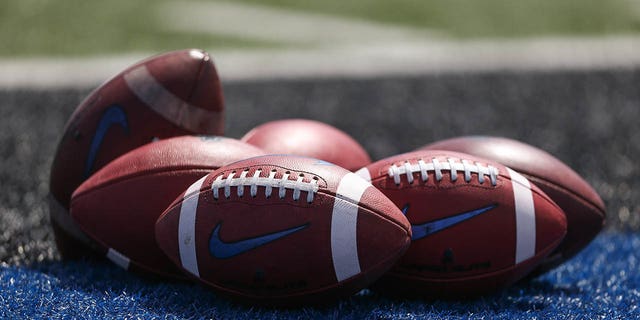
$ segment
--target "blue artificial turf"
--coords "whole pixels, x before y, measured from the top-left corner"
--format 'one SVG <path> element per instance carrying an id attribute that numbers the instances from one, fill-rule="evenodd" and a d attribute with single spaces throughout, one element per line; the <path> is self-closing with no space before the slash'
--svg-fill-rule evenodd
<path id="1" fill-rule="evenodd" d="M 546 318 L 560 319 L 569 318 L 621 318 L 628 319 L 640 317 L 640 234 L 611 232 L 602 234 L 580 254 L 555 270 L 529 282 L 520 283 L 502 292 L 469 301 L 431 301 L 405 299 L 383 296 L 366 290 L 353 297 L 324 307 L 305 307 L 283 310 L 259 308 L 242 305 L 217 297 L 214 293 L 199 285 L 147 279 L 128 273 L 105 261 L 58 262 L 46 263 L 27 267 L 3 266 L 0 270 L 0 319 L 48 318 L 128 318 L 159 319 L 194 318 L 253 319 L 335 318 L 358 319 L 487 318 L 491 319 Z"/>

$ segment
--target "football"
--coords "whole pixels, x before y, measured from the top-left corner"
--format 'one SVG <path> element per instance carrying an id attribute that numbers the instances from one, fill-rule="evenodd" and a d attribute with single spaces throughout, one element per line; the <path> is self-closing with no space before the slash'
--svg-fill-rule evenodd
<path id="1" fill-rule="evenodd" d="M 358 170 L 371 162 L 369 155 L 360 144 L 346 133 L 330 125 L 317 121 L 302 119 L 286 119 L 265 123 L 253 129 L 244 135 L 241 140 L 256 146 L 271 154 L 288 154 L 311 157 L 327 161 L 352 171 Z"/>
<path id="2" fill-rule="evenodd" d="M 89 94 L 70 116 L 54 157 L 50 173 L 50 193 L 49 198 L 50 216 L 58 248 L 63 257 L 70 258 L 81 256 L 87 252 L 86 247 L 91 243 L 72 220 L 68 211 L 72 192 L 93 173 L 117 157 L 135 148 L 157 139 L 189 134 L 204 134 L 219 135 L 223 134 L 224 106 L 220 82 L 211 57 L 204 51 L 192 49 L 167 53 L 149 58 L 130 67 L 106 82 Z"/>
<path id="3" fill-rule="evenodd" d="M 474 155 L 499 162 L 519 172 L 543 191 L 562 208 L 566 215 L 567 221 L 567 234 L 564 240 L 553 253 L 541 265 L 535 273 L 541 273 L 554 267 L 573 256 L 588 244 L 599 232 L 605 223 L 606 211 L 603 201 L 594 189 L 572 169 L 549 153 L 530 145 L 511 139 L 496 137 L 474 136 L 468 136 L 444 140 L 422 147 L 422 149 L 441 149 L 461 152 Z"/>
<path id="4" fill-rule="evenodd" d="M 208 173 L 228 163 L 264 154 L 260 149 L 234 139 L 202 136 L 183 136 L 158 141 L 133 150 L 117 158 L 98 171 L 78 187 L 72 196 L 70 208 L 71 216 L 85 234 L 89 236 L 99 247 L 102 254 L 118 265 L 126 269 L 137 270 L 162 276 L 178 276 L 183 275 L 157 246 L 155 240 L 155 222 L 171 202 L 190 185 Z"/>
<path id="5" fill-rule="evenodd" d="M 222 294 L 250 301 L 276 304 L 311 303 L 330 300 L 355 293 L 369 285 L 391 267 L 409 246 L 411 236 L 410 225 L 400 210 L 380 192 L 363 179 L 345 169 L 322 160 L 288 155 L 268 155 L 240 161 L 221 168 L 194 183 L 170 205 L 156 223 L 156 242 L 173 262 L 193 277 Z"/>
<path id="6" fill-rule="evenodd" d="M 395 289 L 404 292 L 414 292 L 427 296 L 460 298 L 494 291 L 509 285 L 526 275 L 560 243 L 566 232 L 566 221 L 563 211 L 541 191 L 520 174 L 496 162 L 461 153 L 446 151 L 429 150 L 406 153 L 378 161 L 358 171 L 357 174 L 368 180 L 402 210 L 411 224 L 412 242 L 407 252 L 393 269 L 382 278 L 376 287 Z"/>

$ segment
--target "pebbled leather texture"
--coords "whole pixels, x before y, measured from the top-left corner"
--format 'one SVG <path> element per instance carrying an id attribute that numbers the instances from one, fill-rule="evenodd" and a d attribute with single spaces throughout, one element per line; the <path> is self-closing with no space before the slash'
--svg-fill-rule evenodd
<path id="1" fill-rule="evenodd" d="M 420 148 L 424 150 L 433 149 L 442 149 L 467 153 L 499 162 L 521 173 L 542 190 L 562 208 L 566 215 L 568 226 L 567 235 L 562 243 L 538 269 L 536 273 L 542 273 L 551 269 L 575 255 L 593 240 L 603 227 L 606 217 L 606 209 L 603 201 L 594 189 L 577 173 L 561 161 L 545 151 L 522 142 L 506 138 L 485 136 L 467 136 L 438 141 Z"/>
<path id="2" fill-rule="evenodd" d="M 208 53 L 195 49 L 187 49 L 163 54 L 151 57 L 132 66 L 110 79 L 90 93 L 78 106 L 68 120 L 56 151 L 50 171 L 50 193 L 60 206 L 68 210 L 72 192 L 89 176 L 117 157 L 154 140 L 189 134 L 224 134 L 224 101 L 220 82 L 215 68 Z M 160 105 L 170 112 L 174 105 L 176 118 L 194 118 L 184 112 L 191 110 L 198 114 L 205 113 L 211 116 L 211 123 L 204 127 L 193 130 L 175 124 L 175 119 L 160 114 L 149 104 Z M 82 241 L 68 241 L 64 239 L 73 239 L 73 232 L 62 236 L 60 231 L 78 228 L 74 225 L 65 225 L 64 228 L 55 227 L 58 246 L 64 258 L 78 256 L 75 251 L 82 251 Z M 106 111 L 118 107 L 118 124 L 108 126 L 104 120 Z M 131 81 L 132 74 L 136 75 L 135 80 L 137 91 L 132 90 Z M 56 225 L 60 223 L 55 216 L 51 216 L 52 224 Z M 97 137 L 100 123 L 104 123 L 104 127 Z"/>

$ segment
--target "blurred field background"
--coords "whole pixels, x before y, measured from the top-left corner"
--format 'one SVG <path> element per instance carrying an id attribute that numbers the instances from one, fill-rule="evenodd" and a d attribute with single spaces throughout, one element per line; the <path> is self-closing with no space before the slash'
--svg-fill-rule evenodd
<path id="1" fill-rule="evenodd" d="M 265 41 L 237 32 L 190 30 L 175 27 L 174 22 L 185 18 L 180 10 L 167 10 L 167 8 L 185 8 L 209 4 L 214 12 L 217 5 L 231 5 L 282 10 L 286 12 L 309 13 L 407 28 L 419 32 L 458 39 L 538 37 L 543 36 L 603 36 L 621 34 L 637 35 L 640 30 L 640 3 L 632 0 L 567 0 L 553 1 L 531 0 L 516 1 L 502 0 L 469 1 L 463 0 L 401 0 L 397 1 L 367 0 L 344 1 L 242 0 L 232 2 L 148 0 L 135 1 L 119 0 L 106 1 L 82 0 L 57 1 L 47 0 L 4 0 L 0 8 L 0 56 L 39 56 L 98 55 L 134 52 L 158 52 L 187 47 L 200 47 L 205 49 L 252 48 L 292 46 L 296 43 Z M 265 26 L 261 20 L 252 25 L 245 25 L 247 31 Z M 230 22 L 238 18 L 229 16 L 223 18 Z"/>
<path id="2" fill-rule="evenodd" d="M 640 170 L 636 160 L 640 158 L 640 69 L 639 58 L 640 1 L 550 1 L 464 0 L 336 1 L 251 0 L 233 1 L 99 1 L 5 0 L 0 3 L 0 79 L 0 134 L 0 318 L 349 318 L 353 319 L 490 318 L 632 318 L 640 316 L 638 264 L 640 260 Z M 605 232 L 581 254 L 552 272 L 499 293 L 470 301 L 438 301 L 404 300 L 369 292 L 326 307 L 282 311 L 258 309 L 231 303 L 198 286 L 145 279 L 122 271 L 105 260 L 70 262 L 60 261 L 50 229 L 46 199 L 50 162 L 68 116 L 93 87 L 138 59 L 161 52 L 192 47 L 204 48 L 212 54 L 221 73 L 227 106 L 227 136 L 238 138 L 257 124 L 281 118 L 300 117 L 324 121 L 345 131 L 361 142 L 375 160 L 434 141 L 458 135 L 480 134 L 505 136 L 533 144 L 559 157 L 589 181 L 607 203 L 608 217 Z M 300 65 L 293 77 L 270 77 L 273 71 L 285 76 L 294 65 Z M 354 66 L 359 75 L 339 72 Z M 10 85 L 13 78 L 20 78 L 19 86 Z M 405 67 L 394 69 L 400 59 Z M 432 53 L 437 58 L 421 59 Z"/>

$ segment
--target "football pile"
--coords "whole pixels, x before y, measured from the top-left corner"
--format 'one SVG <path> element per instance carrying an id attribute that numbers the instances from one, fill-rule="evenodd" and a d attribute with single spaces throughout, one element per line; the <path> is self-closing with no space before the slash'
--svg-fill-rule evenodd
<path id="1" fill-rule="evenodd" d="M 70 117 L 55 154 L 50 177 L 50 216 L 59 252 L 68 259 L 94 254 L 102 255 L 124 269 L 165 278 L 196 280 L 225 296 L 269 304 L 314 303 L 348 296 L 364 288 L 439 298 L 461 298 L 496 291 L 530 275 L 542 274 L 576 254 L 598 234 L 605 220 L 605 205 L 590 185 L 558 159 L 537 148 L 510 139 L 487 137 L 464 137 L 441 141 L 373 163 L 359 143 L 337 128 L 315 121 L 298 119 L 274 121 L 256 127 L 239 140 L 223 137 L 224 105 L 220 81 L 210 56 L 202 50 L 182 50 L 156 56 L 135 64 L 94 90 Z"/>

